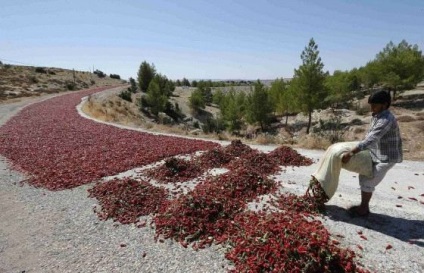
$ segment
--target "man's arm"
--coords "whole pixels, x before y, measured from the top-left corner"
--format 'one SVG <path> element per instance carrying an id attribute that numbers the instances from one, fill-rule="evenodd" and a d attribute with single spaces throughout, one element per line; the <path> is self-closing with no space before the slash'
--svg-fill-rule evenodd
<path id="1" fill-rule="evenodd" d="M 362 140 L 354 150 L 357 152 L 361 151 L 376 143 L 377 142 L 391 129 L 393 120 L 386 118 L 384 119 L 379 119 L 376 124 L 372 129 L 367 135 L 364 140 Z"/>
<path id="2" fill-rule="evenodd" d="M 349 152 L 344 154 L 342 157 L 342 163 L 347 163 L 353 155 L 365 149 L 371 145 L 379 141 L 390 129 L 392 125 L 392 120 L 387 118 L 385 119 L 379 119 L 376 124 L 363 140 L 353 149 Z"/>

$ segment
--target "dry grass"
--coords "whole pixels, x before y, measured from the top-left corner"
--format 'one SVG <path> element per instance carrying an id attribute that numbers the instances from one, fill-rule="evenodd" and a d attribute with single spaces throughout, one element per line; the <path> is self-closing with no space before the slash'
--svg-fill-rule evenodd
<path id="1" fill-rule="evenodd" d="M 94 118 L 102 121 L 109 122 L 113 122 L 125 125 L 135 125 L 140 126 L 145 125 L 145 123 L 137 109 L 132 109 L 136 106 L 131 107 L 125 102 L 121 102 L 119 98 L 115 97 L 111 97 L 106 101 L 98 101 L 90 96 L 84 106 L 83 104 L 82 110 L 89 115 Z"/>
<path id="2" fill-rule="evenodd" d="M 298 141 L 296 146 L 308 149 L 321 149 L 326 150 L 331 144 L 331 142 L 327 139 L 314 135 L 310 134 L 312 135 L 305 135 L 300 137 Z"/>
<path id="3" fill-rule="evenodd" d="M 114 86 L 122 84 L 121 80 L 112 79 L 108 77 L 100 78 L 96 75 L 88 72 L 70 70 L 55 68 L 44 68 L 47 73 L 37 73 L 35 67 L 27 66 L 11 66 L 7 68 L 0 66 L 1 79 L 0 84 L 0 90 L 6 91 L 0 96 L 0 100 L 7 100 L 19 97 L 26 97 L 37 96 L 41 94 L 47 94 L 59 92 L 65 92 L 71 90 L 79 90 L 91 87 L 108 86 Z"/>
<path id="4" fill-rule="evenodd" d="M 401 115 L 397 117 L 397 121 L 400 122 L 411 122 L 416 120 L 413 116 L 407 115 Z"/>
<path id="5" fill-rule="evenodd" d="M 416 125 L 416 127 L 421 133 L 424 132 L 424 122 L 417 122 Z"/>
<path id="6" fill-rule="evenodd" d="M 264 145 L 271 144 L 277 144 L 277 140 L 276 137 L 265 133 L 264 134 L 260 134 L 253 140 L 258 144 Z"/>

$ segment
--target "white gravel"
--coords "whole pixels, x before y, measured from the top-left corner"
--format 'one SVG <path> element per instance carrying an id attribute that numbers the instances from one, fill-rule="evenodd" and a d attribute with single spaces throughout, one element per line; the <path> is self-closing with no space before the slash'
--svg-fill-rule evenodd
<path id="1" fill-rule="evenodd" d="M 93 210 L 97 200 L 87 197 L 87 189 L 93 185 L 86 185 L 70 190 L 54 192 L 18 184 L 24 179 L 23 175 L 10 169 L 5 159 L 0 156 L 0 272 L 180 272 L 226 272 L 229 266 L 221 247 L 213 247 L 196 252 L 189 248 L 185 249 L 177 243 L 167 240 L 163 243 L 154 242 L 154 230 L 149 227 L 137 228 L 133 225 L 118 225 L 111 221 L 99 221 Z M 388 174 L 385 180 L 378 186 L 371 203 L 372 214 L 366 219 L 350 219 L 344 209 L 360 201 L 359 185 L 354 173 L 342 171 L 338 192 L 328 204 L 328 212 L 322 221 L 332 234 L 345 236 L 340 241 L 343 246 L 349 247 L 362 256 L 359 260 L 367 268 L 376 272 L 424 272 L 424 205 L 419 202 L 424 200 L 420 195 L 424 193 L 424 162 L 406 161 L 395 166 Z M 303 195 L 310 177 L 318 164 L 314 163 L 311 167 L 289 168 L 274 177 L 283 183 L 284 190 Z M 20 107 L 3 104 L 0 107 L 0 126 L 11 116 L 18 111 Z M 302 154 L 318 160 L 324 151 L 299 150 Z M 273 150 L 273 146 L 254 146 L 266 151 Z M 367 240 L 361 239 L 357 231 L 362 231 Z M 407 199 L 415 196 L 419 201 Z M 394 248 L 386 250 L 388 243 Z M 363 250 L 359 249 L 357 245 L 362 246 Z"/>

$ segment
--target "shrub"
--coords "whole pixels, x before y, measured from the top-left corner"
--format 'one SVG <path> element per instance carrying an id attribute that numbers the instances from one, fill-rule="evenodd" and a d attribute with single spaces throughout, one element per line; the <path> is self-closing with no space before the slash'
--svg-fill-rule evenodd
<path id="1" fill-rule="evenodd" d="M 36 74 L 37 73 L 47 74 L 47 70 L 45 68 L 41 67 L 36 67 L 35 70 Z"/>
<path id="2" fill-rule="evenodd" d="M 103 72 L 99 70 L 95 70 L 93 73 L 97 75 L 99 78 L 103 78 L 106 77 L 106 74 Z"/>
<path id="3" fill-rule="evenodd" d="M 184 114 L 181 111 L 179 107 L 178 103 L 175 103 L 175 106 L 171 104 L 168 100 L 165 107 L 164 113 L 170 117 L 175 121 L 177 122 L 182 119 L 184 118 Z"/>
<path id="4" fill-rule="evenodd" d="M 147 99 L 146 96 L 142 96 L 140 100 L 141 104 L 141 107 L 145 108 L 146 107 L 150 107 L 150 104 L 149 104 Z"/>
<path id="5" fill-rule="evenodd" d="M 72 82 L 69 82 L 65 84 L 66 89 L 71 91 L 76 89 L 76 84 Z"/>
<path id="6" fill-rule="evenodd" d="M 325 121 L 321 119 L 319 121 L 319 126 L 313 128 L 313 132 L 319 136 L 323 137 L 327 139 L 332 143 L 340 142 L 343 141 L 343 136 L 346 132 L 345 127 L 346 126 L 341 123 L 341 116 L 335 115 L 330 118 L 330 119 Z"/>
<path id="7" fill-rule="evenodd" d="M 36 76 L 30 76 L 29 79 L 32 83 L 38 83 L 39 81 Z"/>
<path id="8" fill-rule="evenodd" d="M 121 80 L 120 75 L 116 74 L 110 74 L 110 78 L 116 79 L 120 80 L 120 78 Z"/>
<path id="9" fill-rule="evenodd" d="M 124 100 L 129 101 L 127 102 L 132 102 L 131 93 L 131 92 L 127 90 L 124 90 L 122 91 L 117 95 Z"/>
<path id="10" fill-rule="evenodd" d="M 352 125 L 362 125 L 363 123 L 361 119 L 356 118 L 354 119 L 349 123 Z"/>
<path id="11" fill-rule="evenodd" d="M 211 132 L 219 133 L 223 131 L 224 131 L 225 127 L 224 121 L 222 119 L 218 118 L 208 118 L 202 126 L 202 129 L 204 133 L 213 133 Z"/>

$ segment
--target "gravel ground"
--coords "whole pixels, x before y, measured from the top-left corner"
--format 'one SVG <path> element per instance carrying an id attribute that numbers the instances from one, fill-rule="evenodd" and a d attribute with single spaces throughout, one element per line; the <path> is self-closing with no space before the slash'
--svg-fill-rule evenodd
<path id="1" fill-rule="evenodd" d="M 170 272 L 226 272 L 229 267 L 222 248 L 213 247 L 196 252 L 189 248 L 185 249 L 177 243 L 167 240 L 163 243 L 154 243 L 154 230 L 149 227 L 137 228 L 133 225 L 118 225 L 111 221 L 99 221 L 93 210 L 97 200 L 87 197 L 87 189 L 93 185 L 86 185 L 70 190 L 55 192 L 34 188 L 19 182 L 25 179 L 23 175 L 10 169 L 5 159 L 0 156 L 0 272 Z M 377 272 L 424 272 L 424 205 L 419 202 L 424 200 L 420 195 L 424 193 L 424 162 L 406 161 L 397 165 L 388 174 L 386 179 L 379 185 L 371 203 L 372 214 L 366 219 L 351 219 L 346 215 L 345 208 L 360 201 L 358 181 L 354 174 L 342 171 L 338 192 L 328 204 L 328 214 L 321 219 L 332 234 L 345 236 L 339 239 L 344 247 L 349 247 L 362 256 L 359 260 L 365 267 Z M 289 168 L 274 177 L 285 185 L 282 189 L 300 194 L 303 193 L 309 180 L 309 175 L 315 170 L 317 163 L 311 166 L 298 168 Z M 8 104 L 0 105 L 0 126 L 29 101 L 12 105 Z M 322 151 L 299 150 L 302 154 L 310 157 L 317 161 L 323 153 Z M 272 146 L 254 146 L 266 151 L 273 150 Z M 361 239 L 357 231 L 362 231 L 368 240 Z M 386 250 L 388 243 L 394 248 Z M 420 201 L 409 200 L 413 196 Z M 364 250 L 358 249 L 359 244 Z"/>

